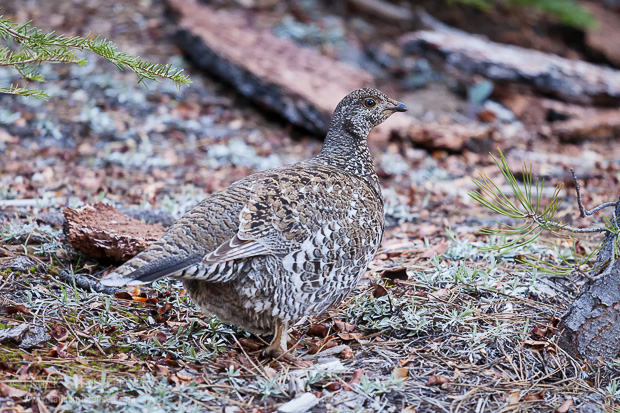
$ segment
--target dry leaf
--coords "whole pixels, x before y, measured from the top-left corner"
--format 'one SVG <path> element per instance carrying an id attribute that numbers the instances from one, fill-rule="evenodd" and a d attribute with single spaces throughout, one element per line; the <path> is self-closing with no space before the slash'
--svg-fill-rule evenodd
<path id="1" fill-rule="evenodd" d="M 162 306 L 157 308 L 157 312 L 162 315 L 163 315 L 169 312 L 173 307 L 173 305 L 169 303 L 167 303 Z"/>
<path id="2" fill-rule="evenodd" d="M 167 339 L 167 338 L 166 334 L 160 331 L 156 331 L 154 335 L 158 342 L 161 343 L 165 343 Z"/>
<path id="3" fill-rule="evenodd" d="M 427 381 L 427 385 L 430 386 L 438 386 L 449 383 L 451 380 L 451 378 L 446 376 L 440 375 L 433 375 L 428 377 Z"/>
<path id="4" fill-rule="evenodd" d="M 352 324 L 336 320 L 335 322 L 334 320 L 334 329 L 341 332 L 348 333 L 354 331 L 357 327 L 357 325 Z"/>
<path id="5" fill-rule="evenodd" d="M 530 394 L 525 395 L 522 399 L 524 401 L 544 401 L 545 399 L 544 394 L 545 396 L 546 390 L 545 388 L 538 393 Z"/>
<path id="6" fill-rule="evenodd" d="M 154 367 L 154 372 L 159 375 L 166 376 L 168 376 L 170 373 L 168 367 L 157 364 L 155 364 Z"/>
<path id="7" fill-rule="evenodd" d="M 191 381 L 195 378 L 194 377 L 190 375 L 186 375 L 179 372 L 180 373 L 176 373 L 176 375 L 180 380 L 185 381 Z"/>
<path id="8" fill-rule="evenodd" d="M 329 336 L 331 337 L 327 337 L 316 343 L 312 344 L 308 350 L 309 355 L 310 354 L 315 354 L 322 350 L 325 350 L 336 346 L 338 344 L 331 338 L 334 336 Z"/>
<path id="9" fill-rule="evenodd" d="M 11 306 L 7 306 L 6 308 L 8 316 L 19 312 L 24 314 L 28 314 L 30 313 L 28 309 L 23 305 L 19 305 Z"/>
<path id="10" fill-rule="evenodd" d="M 442 239 L 441 241 L 430 248 L 422 254 L 423 259 L 424 258 L 431 258 L 435 255 L 439 256 L 443 254 L 447 251 L 449 245 L 447 240 L 446 239 Z"/>
<path id="11" fill-rule="evenodd" d="M 351 378 L 344 386 L 345 390 L 349 391 L 353 390 L 355 384 L 359 384 L 361 381 L 361 379 L 364 374 L 364 369 L 355 369 Z"/>
<path id="12" fill-rule="evenodd" d="M 451 292 L 449 289 L 442 288 L 432 293 L 429 293 L 428 296 L 429 299 L 440 300 L 444 300 L 450 296 Z"/>
<path id="13" fill-rule="evenodd" d="M 132 300 L 132 297 L 128 292 L 124 291 L 119 291 L 115 293 L 114 294 L 114 298 L 119 299 L 128 300 Z"/>
<path id="14" fill-rule="evenodd" d="M 321 324 L 312 324 L 308 330 L 307 334 L 311 336 L 321 337 L 323 338 L 327 336 L 329 329 L 325 325 Z"/>
<path id="15" fill-rule="evenodd" d="M 342 350 L 341 354 L 340 354 L 342 358 L 347 359 L 351 359 L 353 356 L 353 352 L 351 348 L 347 346 Z"/>
<path id="16" fill-rule="evenodd" d="M 269 379 L 273 378 L 277 373 L 278 372 L 274 369 L 268 366 L 264 366 L 264 371 L 266 375 Z"/>
<path id="17" fill-rule="evenodd" d="M 511 405 L 518 404 L 521 398 L 520 393 L 517 391 L 513 391 L 507 396 L 506 400 L 509 405 Z"/>
<path id="18" fill-rule="evenodd" d="M 59 393 L 56 389 L 53 389 L 44 397 L 47 402 L 55 405 L 59 403 L 61 398 L 60 394 Z"/>
<path id="19" fill-rule="evenodd" d="M 396 280 L 404 281 L 408 280 L 408 277 L 406 268 L 398 268 L 396 269 L 384 270 L 381 274 L 381 278 L 385 281 L 387 286 L 391 286 L 395 285 Z"/>
<path id="20" fill-rule="evenodd" d="M 338 335 L 342 340 L 347 341 L 357 340 L 361 339 L 362 335 L 361 333 L 339 333 Z"/>
<path id="21" fill-rule="evenodd" d="M 25 397 L 30 394 L 27 391 L 15 388 L 8 385 L 2 382 L 0 382 L 0 394 L 5 397 L 17 398 L 21 398 Z"/>
<path id="22" fill-rule="evenodd" d="M 408 371 L 406 368 L 402 367 L 397 367 L 393 369 L 392 374 L 395 379 L 397 379 L 406 378 L 408 375 Z"/>
<path id="23" fill-rule="evenodd" d="M 249 338 L 241 338 L 238 340 L 240 345 L 247 351 L 252 352 L 259 350 L 262 346 L 261 344 Z"/>
<path id="24" fill-rule="evenodd" d="M 341 389 L 342 387 L 342 383 L 338 382 L 329 382 L 323 386 L 323 388 L 329 391 L 336 391 Z"/>
<path id="25" fill-rule="evenodd" d="M 573 400 L 572 398 L 567 398 L 555 411 L 555 413 L 566 413 L 574 407 Z"/>
<path id="26" fill-rule="evenodd" d="M 374 287 L 373 293 L 372 294 L 374 298 L 379 298 L 388 295 L 388 293 L 386 289 L 381 285 L 380 284 L 376 284 Z"/>
<path id="27" fill-rule="evenodd" d="M 56 324 L 53 328 L 49 333 L 50 336 L 55 339 L 59 342 L 64 341 L 69 338 L 69 332 L 64 326 Z"/>

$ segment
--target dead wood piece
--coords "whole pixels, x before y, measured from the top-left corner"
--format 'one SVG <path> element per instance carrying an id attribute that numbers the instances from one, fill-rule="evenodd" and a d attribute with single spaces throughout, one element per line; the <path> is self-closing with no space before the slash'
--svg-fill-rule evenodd
<path id="1" fill-rule="evenodd" d="M 318 134 L 323 134 L 328 130 L 331 114 L 341 98 L 354 89 L 372 85 L 373 81 L 371 74 L 325 56 L 312 49 L 299 46 L 291 41 L 276 37 L 266 28 L 252 27 L 242 13 L 223 10 L 216 11 L 206 5 L 186 0 L 166 0 L 168 4 L 178 16 L 178 41 L 180 46 L 194 61 L 201 68 L 209 71 L 233 85 L 244 95 L 278 113 L 292 123 Z"/>
<path id="2" fill-rule="evenodd" d="M 557 136 L 561 142 L 570 142 L 574 143 L 589 140 L 614 138 L 620 136 L 620 110 L 584 106 L 536 96 L 510 93 L 499 98 L 501 103 L 510 109 L 518 119 L 525 123 L 528 127 L 537 129 L 540 134 Z"/>
<path id="3" fill-rule="evenodd" d="M 572 102 L 612 106 L 620 104 L 620 71 L 580 61 L 571 60 L 554 55 L 510 45 L 495 43 L 481 37 L 462 33 L 446 31 L 418 31 L 401 37 L 401 44 L 405 52 L 420 54 L 441 60 L 458 75 L 481 75 L 495 82 L 525 85 L 536 91 L 557 96 Z"/>
<path id="4" fill-rule="evenodd" d="M 475 125 L 469 126 L 458 124 L 453 124 L 445 125 L 434 123 L 420 123 L 411 125 L 405 129 L 399 129 L 396 133 L 410 140 L 415 144 L 426 149 L 441 149 L 453 152 L 459 152 L 465 149 L 479 153 L 486 153 L 492 150 L 494 146 L 494 128 L 487 125 Z"/>
<path id="5" fill-rule="evenodd" d="M 615 259 L 617 240 L 617 234 L 606 231 L 602 246 L 597 255 L 595 265 L 599 269 L 596 277 L 583 286 L 579 294 L 562 318 L 559 326 L 563 331 L 558 341 L 559 346 L 576 358 L 584 359 L 591 363 L 598 363 L 601 359 L 606 360 L 617 357 L 620 352 L 620 260 Z M 579 208 L 582 216 L 590 215 L 599 210 L 611 206 L 615 206 L 611 221 L 617 225 L 617 217 L 620 217 L 620 199 L 614 203 L 608 203 L 587 211 L 582 203 L 579 185 L 573 172 L 573 177 L 575 181 Z"/>
<path id="6" fill-rule="evenodd" d="M 349 3 L 357 9 L 363 12 L 371 14 L 374 16 L 383 20 L 394 22 L 407 22 L 412 21 L 415 15 L 410 8 L 395 5 L 383 0 L 349 0 Z"/>
<path id="7" fill-rule="evenodd" d="M 64 227 L 65 239 L 76 249 L 95 258 L 118 262 L 126 261 L 145 249 L 153 242 L 160 238 L 166 232 L 160 224 L 150 225 L 123 214 L 110 205 L 101 203 L 91 204 L 78 209 L 65 208 L 63 212 L 67 221 Z"/>
<path id="8" fill-rule="evenodd" d="M 612 268 L 604 275 L 583 287 L 577 299 L 571 304 L 560 325 L 564 330 L 559 340 L 558 344 L 572 356 L 586 360 L 591 363 L 597 363 L 600 357 L 607 360 L 617 357 L 620 352 L 620 264 L 617 260 Z"/>
<path id="9" fill-rule="evenodd" d="M 594 51 L 603 56 L 609 61 L 620 68 L 620 40 L 620 13 L 611 11 L 601 4 L 593 2 L 584 2 L 583 5 L 588 12 L 592 14 L 596 21 L 596 26 L 586 29 L 585 34 L 585 41 L 587 46 Z"/>
<path id="10" fill-rule="evenodd" d="M 586 140 L 605 139 L 620 137 L 620 110 L 601 110 L 593 112 L 588 117 L 552 123 L 552 133 L 560 138 L 560 141 L 567 142 L 578 142 Z"/>
<path id="11" fill-rule="evenodd" d="M 103 285 L 99 282 L 95 280 L 90 279 L 85 276 L 78 274 L 74 274 L 69 271 L 63 270 L 58 274 L 57 278 L 62 281 L 71 286 L 75 286 L 86 291 L 92 292 L 96 292 L 110 295 L 114 295 L 115 293 L 120 291 L 124 291 L 123 289 L 114 287 L 107 287 Z"/>

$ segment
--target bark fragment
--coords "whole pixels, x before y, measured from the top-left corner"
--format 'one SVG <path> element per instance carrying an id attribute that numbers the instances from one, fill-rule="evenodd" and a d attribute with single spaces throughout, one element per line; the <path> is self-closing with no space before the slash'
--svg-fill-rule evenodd
<path id="1" fill-rule="evenodd" d="M 165 229 L 160 224 L 150 225 L 126 215 L 109 205 L 101 203 L 91 204 L 78 209 L 67 208 L 63 210 L 67 222 L 64 226 L 65 238 L 74 248 L 94 258 L 106 260 L 120 263 L 126 261 L 145 249 L 153 242 L 160 238 L 165 233 Z"/>

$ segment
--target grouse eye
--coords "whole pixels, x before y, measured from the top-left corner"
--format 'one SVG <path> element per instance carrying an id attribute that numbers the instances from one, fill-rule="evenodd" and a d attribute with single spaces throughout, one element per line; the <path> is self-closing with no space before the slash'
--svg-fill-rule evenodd
<path id="1" fill-rule="evenodd" d="M 369 108 L 374 107 L 376 105 L 376 101 L 375 100 L 371 98 L 368 98 L 364 100 L 364 105 Z"/>

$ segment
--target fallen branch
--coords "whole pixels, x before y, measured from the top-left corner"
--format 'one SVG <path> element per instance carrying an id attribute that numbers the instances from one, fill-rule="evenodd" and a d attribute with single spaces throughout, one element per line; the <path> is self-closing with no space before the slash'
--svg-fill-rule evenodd
<path id="1" fill-rule="evenodd" d="M 97 280 L 92 280 L 84 276 L 79 274 L 75 274 L 67 270 L 63 270 L 55 277 L 62 281 L 71 286 L 75 286 L 86 291 L 93 292 L 101 293 L 105 294 L 112 295 L 119 291 L 124 291 L 123 289 L 114 287 L 107 287 L 103 285 Z"/>
<path id="2" fill-rule="evenodd" d="M 601 205 L 590 210 L 586 209 L 583 204 L 580 190 L 580 186 L 574 171 L 571 167 L 570 172 L 576 189 L 576 193 L 578 205 L 580 212 L 580 216 L 583 218 L 590 216 L 599 211 L 605 208 L 612 206 L 617 206 L 619 201 L 605 203 Z"/>

